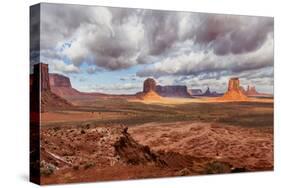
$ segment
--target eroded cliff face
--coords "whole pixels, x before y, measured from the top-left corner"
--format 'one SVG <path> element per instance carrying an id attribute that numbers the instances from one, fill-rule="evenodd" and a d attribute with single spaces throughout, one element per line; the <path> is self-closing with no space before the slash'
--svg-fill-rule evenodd
<path id="1" fill-rule="evenodd" d="M 160 96 L 165 97 L 177 97 L 181 98 L 190 97 L 190 95 L 187 91 L 187 87 L 185 86 L 176 85 L 166 86 L 157 85 L 156 87 L 156 91 Z"/>
<path id="2" fill-rule="evenodd" d="M 70 79 L 67 77 L 59 74 L 51 73 L 49 75 L 51 91 L 59 96 L 63 97 L 76 96 L 80 95 L 81 93 L 72 87 Z"/>
<path id="3" fill-rule="evenodd" d="M 58 74 L 54 73 L 50 73 L 49 76 L 50 86 L 53 87 L 65 87 L 72 88 L 70 80 L 68 77 Z"/>
<path id="4" fill-rule="evenodd" d="M 57 95 L 51 91 L 49 72 L 48 68 L 48 64 L 40 63 L 34 65 L 34 71 L 33 75 L 30 76 L 30 86 L 31 106 L 31 112 L 45 112 L 49 110 L 50 109 L 55 109 L 59 108 L 62 109 L 67 108 L 73 106 L 68 101 Z"/>

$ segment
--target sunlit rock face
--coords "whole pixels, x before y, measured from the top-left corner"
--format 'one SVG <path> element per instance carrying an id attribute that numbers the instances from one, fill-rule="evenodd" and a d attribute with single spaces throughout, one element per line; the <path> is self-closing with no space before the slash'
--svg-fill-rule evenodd
<path id="1" fill-rule="evenodd" d="M 243 92 L 241 89 L 240 84 L 239 78 L 235 77 L 234 78 L 230 78 L 229 82 L 228 83 L 228 91 L 223 95 L 221 99 L 224 100 L 232 100 L 237 101 L 244 100 L 248 100 L 248 98 Z"/>
<path id="2" fill-rule="evenodd" d="M 228 91 L 231 91 L 236 90 L 234 91 L 240 90 L 240 82 L 238 77 L 233 77 L 235 78 L 230 78 L 228 85 Z"/>

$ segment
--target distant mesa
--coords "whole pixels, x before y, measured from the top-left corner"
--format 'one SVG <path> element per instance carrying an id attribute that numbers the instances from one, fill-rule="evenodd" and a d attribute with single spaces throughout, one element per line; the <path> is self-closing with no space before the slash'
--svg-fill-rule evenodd
<path id="1" fill-rule="evenodd" d="M 74 96 L 74 98 L 85 97 L 108 97 L 111 95 L 107 94 L 94 92 L 82 92 L 72 87 L 70 79 L 66 76 L 60 74 L 54 73 L 49 73 L 50 85 L 51 91 L 57 95 L 63 98 L 72 99 Z"/>
<path id="2" fill-rule="evenodd" d="M 143 86 L 143 92 L 140 92 L 136 94 L 137 98 L 144 100 L 160 100 L 163 98 L 157 93 L 156 92 L 156 81 L 154 79 L 150 78 L 149 78 L 145 80 Z"/>
<path id="3" fill-rule="evenodd" d="M 191 97 L 187 90 L 187 88 L 186 86 L 178 85 L 169 85 L 165 86 L 157 85 L 155 80 L 151 78 L 147 78 L 144 82 L 143 87 L 143 91 L 136 94 L 137 97 L 143 100 L 160 100 L 164 97 L 182 98 Z"/>
<path id="4" fill-rule="evenodd" d="M 59 96 L 64 97 L 74 96 L 78 96 L 82 93 L 72 87 L 70 80 L 68 77 L 59 74 L 53 73 L 49 73 L 49 79 L 50 83 L 51 91 Z"/>
<path id="5" fill-rule="evenodd" d="M 223 95 L 220 93 L 215 92 L 217 91 L 212 91 L 208 86 L 207 88 L 204 93 L 201 89 L 188 89 L 188 94 L 193 97 L 215 97 Z"/>
<path id="6" fill-rule="evenodd" d="M 211 97 L 215 97 L 223 95 L 220 93 L 215 92 L 217 91 L 211 91 L 211 90 L 208 86 L 206 90 L 202 95 L 202 96 Z"/>
<path id="7" fill-rule="evenodd" d="M 245 94 L 248 96 L 256 96 L 261 94 L 258 92 L 257 91 L 255 87 L 256 86 L 252 86 L 248 85 L 247 87 L 247 91 L 246 89 Z"/>
<path id="8" fill-rule="evenodd" d="M 157 85 L 156 87 L 156 91 L 160 96 L 165 97 L 171 97 L 182 98 L 191 97 L 189 93 L 187 92 L 187 88 L 186 86 L 178 85 L 171 85 L 165 86 Z"/>
<path id="9" fill-rule="evenodd" d="M 255 86 L 253 85 L 248 85 L 246 91 L 243 86 L 240 86 L 240 90 L 241 90 L 243 94 L 249 97 L 271 97 L 272 95 L 264 93 L 261 93 L 257 91 Z"/>
<path id="10" fill-rule="evenodd" d="M 68 77 L 55 73 L 49 73 L 49 78 L 50 86 L 53 87 L 61 87 L 72 88 L 70 80 Z"/>
<path id="11" fill-rule="evenodd" d="M 201 89 L 188 89 L 188 91 L 189 95 L 194 96 L 201 96 L 203 93 Z"/>
<path id="12" fill-rule="evenodd" d="M 209 87 L 208 87 L 204 94 L 202 95 L 207 96 L 211 96 L 212 94 Z"/>
<path id="13" fill-rule="evenodd" d="M 251 97 L 268 97 L 268 94 L 264 94 L 257 92 L 255 86 L 248 86 L 246 91 L 240 84 L 239 78 L 235 77 L 230 79 L 228 83 L 228 88 L 227 92 L 223 94 L 212 91 L 208 86 L 204 93 L 201 89 L 189 89 L 184 85 L 168 85 L 164 86 L 160 85 L 157 85 L 156 81 L 152 78 L 148 78 L 144 81 L 143 86 L 143 91 L 135 94 L 136 95 L 118 95 L 101 93 L 91 92 L 81 92 L 72 87 L 70 79 L 66 76 L 60 74 L 54 73 L 49 73 L 48 64 L 40 63 L 34 65 L 34 73 L 30 77 L 30 87 L 31 97 L 37 99 L 37 102 L 41 98 L 41 112 L 52 107 L 55 108 L 64 108 L 72 106 L 72 105 L 69 101 L 82 97 L 90 98 L 95 97 L 99 97 L 106 98 L 110 97 L 137 98 L 144 100 L 161 100 L 165 97 L 178 98 L 207 97 L 219 97 L 216 99 L 220 100 L 239 101 L 248 100 L 248 96 Z M 36 105 L 34 102 L 31 106 L 32 109 L 35 109 Z M 39 88 L 41 91 L 41 97 L 35 93 L 39 93 Z"/>
<path id="14" fill-rule="evenodd" d="M 239 78 L 237 77 L 233 77 L 232 79 L 231 77 L 228 83 L 228 89 L 226 93 L 221 97 L 218 99 L 224 100 L 237 101 L 241 101 L 248 100 L 248 98 L 243 92 L 241 89 L 240 84 Z"/>

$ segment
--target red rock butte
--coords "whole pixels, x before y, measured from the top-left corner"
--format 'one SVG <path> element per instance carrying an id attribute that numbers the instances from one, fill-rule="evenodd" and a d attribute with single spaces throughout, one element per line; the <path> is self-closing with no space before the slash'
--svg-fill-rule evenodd
<path id="1" fill-rule="evenodd" d="M 31 109 L 35 111 L 39 111 L 38 107 L 40 107 L 40 111 L 43 112 L 48 111 L 48 109 L 53 108 L 61 108 L 63 109 L 67 107 L 71 107 L 72 105 L 71 103 L 55 94 L 51 91 L 49 73 L 48 64 L 40 63 L 34 65 L 33 74 L 30 78 L 30 95 L 34 98 L 38 98 L 38 100 L 33 102 L 31 102 L 31 106 L 35 106 Z"/>
<path id="2" fill-rule="evenodd" d="M 245 93 L 247 96 L 251 96 L 260 95 L 259 91 L 258 93 L 257 91 L 255 87 L 256 86 L 249 86 L 248 84 L 247 89 L 245 92 Z"/>
<path id="3" fill-rule="evenodd" d="M 143 86 L 143 92 L 146 93 L 150 92 L 151 91 L 155 91 L 156 89 L 156 81 L 154 79 L 150 78 L 149 78 L 145 80 Z"/>
<path id="4" fill-rule="evenodd" d="M 238 77 L 233 77 L 235 78 L 231 78 L 228 83 L 228 91 L 229 91 L 238 90 L 236 91 L 240 90 L 240 82 Z"/>
<path id="5" fill-rule="evenodd" d="M 143 86 L 143 92 L 138 93 L 137 96 L 139 98 L 143 100 L 159 100 L 161 99 L 161 95 L 160 97 L 156 92 L 156 81 L 154 79 L 150 78 L 149 78 L 145 80 Z"/>
<path id="6" fill-rule="evenodd" d="M 240 84 L 239 78 L 237 77 L 233 77 L 232 79 L 231 77 L 228 83 L 228 90 L 223 96 L 218 99 L 222 100 L 237 101 L 243 101 L 248 100 L 248 98 L 243 92 L 241 89 Z"/>

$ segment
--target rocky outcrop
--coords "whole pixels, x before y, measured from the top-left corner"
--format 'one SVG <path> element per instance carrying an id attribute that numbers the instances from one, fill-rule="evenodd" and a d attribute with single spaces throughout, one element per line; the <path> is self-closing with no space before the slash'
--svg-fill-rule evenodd
<path id="1" fill-rule="evenodd" d="M 31 112 L 44 112 L 49 110 L 50 109 L 63 109 L 73 106 L 68 101 L 62 98 L 51 91 L 49 74 L 48 65 L 49 64 L 39 63 L 34 65 L 33 73 L 34 74 L 30 76 L 30 84 L 31 108 Z"/>
<path id="2" fill-rule="evenodd" d="M 143 100 L 159 100 L 163 98 L 161 97 L 172 97 L 181 98 L 190 97 L 190 94 L 189 94 L 186 86 L 178 85 L 168 85 L 166 86 L 156 85 L 156 81 L 154 79 L 150 78 L 149 78 L 145 80 L 143 86 L 143 92 L 140 92 L 136 94 L 137 97 Z"/>
<path id="3" fill-rule="evenodd" d="M 241 91 L 239 78 L 235 77 L 233 78 L 231 78 L 228 83 L 228 88 L 227 92 L 219 99 L 225 100 L 236 101 L 246 100 L 249 98 Z"/>
<path id="4" fill-rule="evenodd" d="M 133 165 L 137 165 L 142 164 L 142 165 L 147 164 L 154 164 L 162 166 L 165 166 L 166 164 L 156 153 L 152 152 L 148 146 L 144 146 L 135 141 L 127 131 L 127 127 L 123 129 L 122 134 L 119 138 L 114 144 L 115 151 L 116 153 L 125 164 Z"/>
<path id="5" fill-rule="evenodd" d="M 143 86 L 143 92 L 146 93 L 150 92 L 151 91 L 155 91 L 156 89 L 156 81 L 154 79 L 150 78 L 149 78 L 145 80 Z"/>
<path id="6" fill-rule="evenodd" d="M 136 94 L 137 98 L 144 100 L 161 100 L 161 96 L 157 93 L 156 92 L 156 81 L 154 79 L 150 78 L 149 78 L 145 80 L 143 86 L 143 92 L 140 92 Z"/>
<path id="7" fill-rule="evenodd" d="M 156 87 L 156 91 L 160 96 L 165 97 L 177 97 L 181 98 L 190 97 L 190 95 L 187 91 L 187 87 L 185 86 L 176 85 L 166 86 L 157 85 Z"/>

